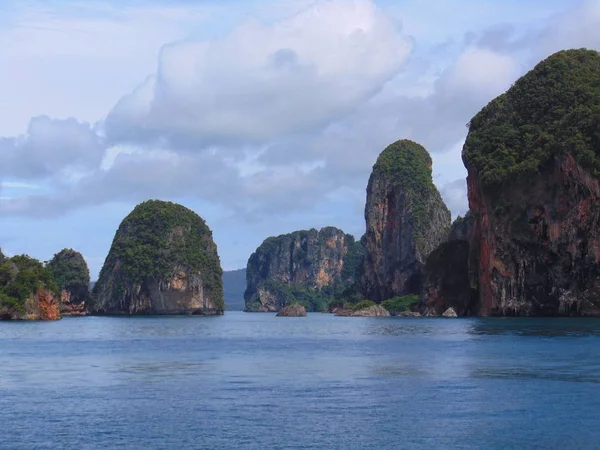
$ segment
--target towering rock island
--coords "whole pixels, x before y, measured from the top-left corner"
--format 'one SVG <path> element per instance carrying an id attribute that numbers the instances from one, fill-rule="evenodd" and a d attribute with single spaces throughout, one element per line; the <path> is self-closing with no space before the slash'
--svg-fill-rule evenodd
<path id="1" fill-rule="evenodd" d="M 326 227 L 319 231 L 315 229 L 299 231 L 266 239 L 249 258 L 246 271 L 247 279 L 247 288 L 245 293 L 246 311 L 261 312 L 276 311 L 295 302 L 299 302 L 309 310 L 324 311 L 334 294 L 340 292 L 354 282 L 354 274 L 363 257 L 363 245 L 355 241 L 354 237 L 334 227 Z"/>
<path id="2" fill-rule="evenodd" d="M 472 119 L 463 152 L 463 159 L 468 170 L 468 195 L 474 223 L 470 246 L 470 266 L 474 269 L 478 286 L 478 314 L 485 315 L 600 315 L 600 54 L 594 51 L 579 49 L 559 52 L 549 57 L 520 79 L 504 94 L 494 100 Z"/>
<path id="3" fill-rule="evenodd" d="M 423 273 L 426 258 L 448 236 L 451 220 L 451 216 L 432 180 L 432 160 L 425 148 L 415 142 L 407 140 L 399 140 L 386 148 L 378 157 L 368 183 L 365 213 L 366 225 L 366 255 L 364 260 L 363 273 L 360 281 L 362 294 L 369 300 L 380 302 L 400 295 L 421 293 Z"/>
<path id="4" fill-rule="evenodd" d="M 48 263 L 47 267 L 58 287 L 60 294 L 60 307 L 62 315 L 86 315 L 86 301 L 89 295 L 89 291 L 90 279 L 88 266 L 83 257 L 80 253 L 71 249 L 63 249 L 62 251 L 54 255 L 53 259 Z"/>
<path id="5" fill-rule="evenodd" d="M 155 200 L 140 203 L 120 224 L 94 290 L 89 311 L 95 314 L 198 314 L 207 315 L 222 314 L 224 310 L 222 279 L 222 271 L 216 245 L 213 240 L 211 231 L 202 218 L 192 211 L 178 204 Z"/>
<path id="6" fill-rule="evenodd" d="M 0 258 L 0 320 L 56 320 L 61 318 L 58 296 L 58 289 L 49 270 L 45 268 L 41 262 L 25 255 L 15 256 L 7 259 L 3 254 Z"/>

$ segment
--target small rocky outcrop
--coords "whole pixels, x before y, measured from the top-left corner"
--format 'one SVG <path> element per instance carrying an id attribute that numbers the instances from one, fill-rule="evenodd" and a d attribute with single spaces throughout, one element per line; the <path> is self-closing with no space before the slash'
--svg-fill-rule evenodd
<path id="1" fill-rule="evenodd" d="M 451 307 L 450 307 L 443 313 L 442 314 L 443 317 L 450 318 L 457 318 L 458 316 L 455 310 Z"/>
<path id="2" fill-rule="evenodd" d="M 3 253 L 1 247 L 0 249 L 0 263 L 1 265 L 4 261 L 6 257 L 5 256 Z"/>
<path id="3" fill-rule="evenodd" d="M 207 315 L 222 314 L 224 310 L 222 271 L 216 245 L 213 240 L 211 231 L 202 218 L 192 211 L 175 203 L 153 200 L 139 204 L 123 221 L 118 229 L 98 280 L 94 287 L 92 300 L 89 309 L 92 314 L 126 315 L 195 314 Z"/>
<path id="4" fill-rule="evenodd" d="M 355 309 L 341 309 L 337 310 L 334 314 L 338 316 L 357 317 L 389 317 L 390 313 L 384 308 L 380 305 L 373 305 L 365 308 Z"/>
<path id="5" fill-rule="evenodd" d="M 600 53 L 582 49 L 557 52 L 542 62 L 515 83 L 507 92 L 491 102 L 471 120 L 468 135 L 463 150 L 463 159 L 468 171 L 467 178 L 469 205 L 474 214 L 474 224 L 470 245 L 470 265 L 474 268 L 478 287 L 478 309 L 480 315 L 546 315 L 600 315 L 600 132 Z"/>
<path id="6" fill-rule="evenodd" d="M 47 267 L 51 273 L 57 285 L 60 292 L 60 308 L 63 316 L 81 316 L 87 314 L 86 308 L 86 304 L 89 294 L 90 279 L 88 266 L 81 254 L 71 249 L 64 249 L 56 254 L 48 264 Z"/>
<path id="7" fill-rule="evenodd" d="M 354 282 L 355 273 L 363 258 L 363 248 L 360 242 L 356 242 L 354 237 L 334 227 L 326 227 L 319 231 L 315 229 L 299 231 L 266 239 L 249 258 L 246 271 L 247 287 L 244 296 L 246 306 L 245 310 L 251 312 L 261 312 L 278 311 L 282 308 L 297 301 L 308 302 L 312 311 L 325 311 L 333 295 L 342 291 Z"/>
<path id="8" fill-rule="evenodd" d="M 276 315 L 278 317 L 306 317 L 307 313 L 305 307 L 296 302 L 281 309 L 279 311 Z"/>
<path id="9" fill-rule="evenodd" d="M 61 318 L 58 296 L 58 290 L 49 271 L 39 261 L 24 255 L 4 259 L 0 264 L 0 320 L 57 320 Z"/>
<path id="10" fill-rule="evenodd" d="M 404 311 L 397 314 L 395 314 L 399 317 L 422 317 L 421 313 L 413 311 Z"/>
<path id="11" fill-rule="evenodd" d="M 474 221 L 473 214 L 469 212 L 464 218 L 458 217 L 452 225 L 448 241 L 443 243 L 428 256 L 425 267 L 423 289 L 419 309 L 424 315 L 431 316 L 440 315 L 449 308 L 453 308 L 460 316 L 477 314 L 478 310 L 477 301 L 477 283 L 475 273 L 469 262 L 470 248 L 470 242 Z"/>
<path id="12" fill-rule="evenodd" d="M 432 180 L 432 161 L 430 155 L 420 144 L 407 140 L 400 140 L 387 147 L 380 155 L 374 166 L 367 186 L 367 200 L 365 209 L 366 229 L 366 254 L 360 283 L 363 296 L 378 303 L 393 297 L 408 294 L 417 294 L 421 292 L 424 266 L 427 256 L 446 239 L 450 228 L 451 216 Z"/>

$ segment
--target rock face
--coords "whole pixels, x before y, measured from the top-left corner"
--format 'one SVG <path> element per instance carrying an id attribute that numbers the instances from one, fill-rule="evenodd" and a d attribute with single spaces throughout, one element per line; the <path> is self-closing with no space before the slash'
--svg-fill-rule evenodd
<path id="1" fill-rule="evenodd" d="M 57 293 L 58 289 L 49 271 L 38 261 L 25 255 L 6 258 L 0 263 L 0 320 L 56 320 L 61 318 Z"/>
<path id="2" fill-rule="evenodd" d="M 422 146 L 412 141 L 400 140 L 389 146 L 382 152 L 374 166 L 367 186 L 367 200 L 365 209 L 366 229 L 366 254 L 360 283 L 362 292 L 366 299 L 378 302 L 397 296 L 421 292 L 423 271 L 427 256 L 447 238 L 451 220 L 450 214 L 432 180 L 432 161 L 430 156 Z"/>
<path id="3" fill-rule="evenodd" d="M 515 83 L 509 91 L 494 100 L 472 119 L 462 157 L 468 170 L 468 193 L 470 209 L 474 212 L 474 227 L 470 244 L 470 265 L 476 269 L 479 314 L 484 315 L 600 315 L 600 185 L 598 179 L 600 162 L 600 53 L 587 50 L 569 50 L 552 55 Z"/>
<path id="4" fill-rule="evenodd" d="M 80 316 L 86 314 L 86 301 L 89 295 L 89 289 L 90 279 L 88 267 L 83 257 L 80 253 L 70 249 L 63 249 L 62 251 L 54 255 L 53 259 L 48 263 L 48 267 L 57 285 L 60 292 L 60 308 L 63 316 L 75 315 Z"/>
<path id="5" fill-rule="evenodd" d="M 343 309 L 336 311 L 335 315 L 339 316 L 360 317 L 387 317 L 391 314 L 384 308 L 380 305 L 374 305 L 366 308 L 355 310 Z"/>
<path id="6" fill-rule="evenodd" d="M 453 308 L 449 308 L 441 315 L 444 317 L 450 318 L 454 318 L 458 317 L 457 314 Z"/>
<path id="7" fill-rule="evenodd" d="M 305 307 L 297 303 L 292 304 L 287 306 L 279 310 L 280 311 L 275 315 L 279 317 L 281 316 L 284 317 L 306 317 L 307 313 Z"/>
<path id="8" fill-rule="evenodd" d="M 294 302 L 300 302 L 312 310 L 324 311 L 333 294 L 341 291 L 354 281 L 354 274 L 363 257 L 363 248 L 360 242 L 356 242 L 354 237 L 334 227 L 327 227 L 318 231 L 314 229 L 296 232 L 266 239 L 250 257 L 247 266 L 247 288 L 244 295 L 246 307 L 246 311 L 257 312 L 277 311 L 285 306 Z"/>
<path id="9" fill-rule="evenodd" d="M 140 204 L 125 218 L 119 227 L 93 292 L 93 296 L 89 311 L 94 314 L 157 314 L 222 314 L 224 310 L 222 279 L 222 271 L 216 245 L 213 240 L 211 231 L 202 219 L 192 211 L 175 203 L 152 200 Z"/>
<path id="10" fill-rule="evenodd" d="M 470 253 L 470 241 L 472 236 L 474 220 L 473 214 L 469 212 L 464 218 L 458 218 L 452 225 L 448 241 L 443 243 L 429 255 L 426 262 L 422 296 L 419 308 L 424 315 L 431 316 L 440 315 L 451 306 L 460 316 L 476 314 L 478 310 L 477 303 L 477 282 L 474 270 L 470 265 L 469 257 Z"/>

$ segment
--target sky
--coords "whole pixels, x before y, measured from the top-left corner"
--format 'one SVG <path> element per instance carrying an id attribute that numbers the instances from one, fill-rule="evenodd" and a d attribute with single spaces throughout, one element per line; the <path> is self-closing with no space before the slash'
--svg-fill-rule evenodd
<path id="1" fill-rule="evenodd" d="M 600 0 L 232 0 L 224 1 L 174 0 L 2 0 L 0 8 L 0 248 L 8 255 L 26 253 L 45 262 L 64 247 L 81 251 L 90 267 L 92 279 L 96 279 L 120 222 L 141 200 L 156 199 L 176 201 L 199 213 L 211 227 L 225 271 L 245 267 L 248 257 L 265 238 L 300 229 L 336 226 L 359 237 L 363 234 L 366 183 L 379 152 L 397 139 L 409 138 L 423 144 L 433 156 L 433 178 L 454 218 L 467 212 L 465 172 L 460 156 L 470 118 L 536 64 L 557 50 L 584 47 L 600 50 Z"/>

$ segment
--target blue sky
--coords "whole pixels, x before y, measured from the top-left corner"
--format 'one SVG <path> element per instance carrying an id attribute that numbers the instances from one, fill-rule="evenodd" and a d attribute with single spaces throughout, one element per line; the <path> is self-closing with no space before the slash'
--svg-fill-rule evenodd
<path id="1" fill-rule="evenodd" d="M 266 237 L 304 228 L 334 225 L 360 237 L 364 228 L 363 212 L 367 179 L 379 151 L 398 138 L 411 138 L 425 145 L 434 158 L 434 179 L 454 216 L 466 212 L 465 170 L 459 157 L 470 117 L 540 60 L 559 49 L 581 47 L 600 49 L 600 1 L 427 0 L 385 1 L 358 0 L 198 1 L 3 1 L 0 8 L 0 222 L 0 247 L 8 254 L 26 253 L 45 261 L 66 246 L 83 252 L 95 279 L 120 221 L 138 202 L 151 198 L 178 201 L 199 213 L 213 230 L 224 269 L 243 268 L 250 254 Z"/>

